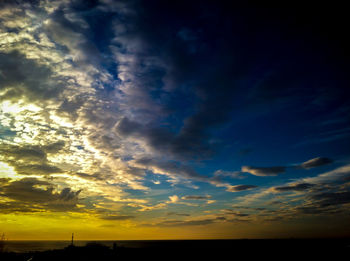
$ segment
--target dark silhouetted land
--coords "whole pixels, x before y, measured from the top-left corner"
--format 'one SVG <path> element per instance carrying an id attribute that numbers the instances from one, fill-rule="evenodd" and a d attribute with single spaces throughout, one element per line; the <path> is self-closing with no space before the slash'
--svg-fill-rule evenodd
<path id="1" fill-rule="evenodd" d="M 74 260 L 78 261 L 91 260 L 138 260 L 142 259 L 159 260 L 176 259 L 183 260 L 218 259 L 224 259 L 234 260 L 246 258 L 269 258 L 275 260 L 288 260 L 292 258 L 313 258 L 310 260 L 315 260 L 315 258 L 330 258 L 330 260 L 340 260 L 336 258 L 349 256 L 350 252 L 350 239 L 270 239 L 268 240 L 179 240 L 149 241 L 137 241 L 144 243 L 131 247 L 119 246 L 117 241 L 112 247 L 104 245 L 100 243 L 89 243 L 84 246 L 68 246 L 62 249 L 20 253 L 10 252 L 6 252 L 0 253 L 0 260 L 14 260 L 37 261 Z"/>

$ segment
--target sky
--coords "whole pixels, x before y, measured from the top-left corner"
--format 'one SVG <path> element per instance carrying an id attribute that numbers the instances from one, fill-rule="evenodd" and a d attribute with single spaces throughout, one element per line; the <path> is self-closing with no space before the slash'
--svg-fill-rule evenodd
<path id="1" fill-rule="evenodd" d="M 282 8 L 266 8 L 228 4 L 223 1 L 196 1 L 115 0 L 7 1 L 1 0 L 0 5 L 0 230 L 10 239 L 42 240 L 69 239 L 74 231 L 76 239 L 111 239 L 115 240 L 325 237 L 350 237 L 350 96 L 348 70 L 349 59 L 345 8 L 325 6 Z"/>

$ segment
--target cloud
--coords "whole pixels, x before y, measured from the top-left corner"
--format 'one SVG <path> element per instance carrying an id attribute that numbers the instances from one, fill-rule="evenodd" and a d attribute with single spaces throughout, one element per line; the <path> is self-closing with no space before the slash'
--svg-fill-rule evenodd
<path id="1" fill-rule="evenodd" d="M 2 202 L 0 205 L 0 212 L 1 214 L 28 213 L 43 212 L 47 210 L 43 207 L 39 205 L 33 205 L 21 202 L 15 201 L 11 201 L 7 202 Z"/>
<path id="2" fill-rule="evenodd" d="M 119 182 L 134 188 L 145 189 L 136 181 L 141 175 L 125 165 L 115 163 L 115 158 L 123 156 L 124 152 L 118 149 L 122 145 L 117 136 L 109 132 L 119 118 L 114 100 L 106 89 L 115 84 L 112 75 L 100 63 L 107 63 L 107 56 L 102 60 L 101 50 L 97 48 L 93 39 L 94 31 L 89 29 L 89 21 L 85 20 L 84 14 L 75 8 L 85 3 L 74 4 L 69 1 L 58 3 L 45 2 L 20 5 L 15 3 L 4 6 L 2 10 L 0 34 L 1 34 L 0 49 L 0 124 L 10 131 L 12 136 L 3 138 L 7 141 L 0 144 L 1 160 L 12 166 L 17 174 L 28 175 L 48 175 L 62 173 L 69 175 L 74 172 L 85 173 L 100 176 L 95 180 L 108 177 L 109 182 Z M 63 183 L 73 183 L 68 177 Z M 114 107 L 111 112 L 106 105 Z M 97 12 L 92 7 L 90 14 Z M 112 173 L 107 176 L 101 173 Z"/>
<path id="3" fill-rule="evenodd" d="M 45 146 L 29 145 L 21 145 L 0 144 L 0 150 L 1 154 L 0 159 L 5 162 L 14 167 L 16 172 L 21 175 L 46 175 L 54 173 L 62 173 L 63 171 L 59 168 L 51 164 L 47 159 L 47 152 L 56 153 L 61 150 L 65 143 L 58 142 L 58 143 L 49 144 Z"/>
<path id="4" fill-rule="evenodd" d="M 345 218 L 349 213 L 345 207 L 350 204 L 349 187 L 345 180 L 350 176 L 349 165 L 345 165 L 328 172 L 320 174 L 314 177 L 296 179 L 293 183 L 289 183 L 282 185 L 269 188 L 264 188 L 257 193 L 244 196 L 239 198 L 240 204 L 253 205 L 259 204 L 263 206 L 266 204 L 270 205 L 278 204 L 278 209 L 273 213 L 265 212 L 257 214 L 257 218 L 262 218 L 267 221 L 292 219 L 302 217 L 305 215 L 320 215 L 325 216 L 336 215 L 340 218 Z M 284 192 L 296 192 L 294 193 L 282 193 Z M 276 203 L 276 195 L 278 200 Z M 272 219 L 270 214 L 273 214 Z"/>
<path id="5" fill-rule="evenodd" d="M 42 149 L 47 153 L 57 153 L 63 149 L 65 145 L 65 141 L 59 141 L 49 144 L 43 146 Z"/>
<path id="6" fill-rule="evenodd" d="M 350 202 L 350 191 L 343 191 L 341 192 L 326 192 L 317 194 L 312 196 L 311 198 L 317 202 L 317 204 L 321 207 L 336 206 L 340 205 L 349 204 Z"/>
<path id="7" fill-rule="evenodd" d="M 223 182 L 216 177 L 210 177 L 202 175 L 195 170 L 192 166 L 182 164 L 181 162 L 175 161 L 162 161 L 155 158 L 146 157 L 143 157 L 130 161 L 133 165 L 139 168 L 146 168 L 150 170 L 156 174 L 167 175 L 173 179 L 168 181 L 175 184 L 179 182 L 179 178 L 183 180 L 188 186 L 189 180 L 209 183 L 217 187 L 224 187 L 229 188 L 232 186 L 228 183 Z"/>
<path id="8" fill-rule="evenodd" d="M 212 198 L 210 195 L 203 195 L 205 196 L 197 195 L 186 195 L 188 196 L 183 196 L 182 199 L 185 200 L 208 200 Z"/>
<path id="9" fill-rule="evenodd" d="M 100 219 L 114 221 L 121 221 L 133 219 L 135 218 L 135 216 L 127 215 L 107 215 L 105 216 L 101 216 Z"/>
<path id="10" fill-rule="evenodd" d="M 0 71 L 2 72 L 0 75 L 0 81 L 1 85 L 0 90 L 4 91 L 3 95 L 0 100 L 18 101 L 20 99 L 24 99 L 28 101 L 35 102 L 39 101 L 46 103 L 47 100 L 52 100 L 59 96 L 63 89 L 62 78 L 54 74 L 50 68 L 37 63 L 34 59 L 29 59 L 23 54 L 16 51 L 12 51 L 8 53 L 0 53 Z"/>
<path id="11" fill-rule="evenodd" d="M 69 201 L 77 199 L 79 194 L 82 191 L 80 190 L 73 192 L 75 191 L 73 191 L 69 188 L 64 188 L 59 194 L 59 199 L 65 201 Z"/>
<path id="12" fill-rule="evenodd" d="M 0 178 L 0 185 L 6 184 L 12 179 L 9 178 Z"/>
<path id="13" fill-rule="evenodd" d="M 64 172 L 63 170 L 55 166 L 43 163 L 44 164 L 40 164 L 20 165 L 15 165 L 18 163 L 12 163 L 12 164 L 15 168 L 16 172 L 21 175 L 33 175 L 31 174 L 38 175 L 46 175 L 56 173 L 60 173 Z"/>
<path id="14" fill-rule="evenodd" d="M 199 181 L 205 182 L 209 182 L 210 181 L 208 177 L 204 176 L 201 175 L 190 166 L 181 164 L 181 162 L 169 161 L 161 161 L 153 158 L 147 157 L 143 157 L 133 161 L 133 162 L 136 166 L 141 167 L 147 168 L 151 170 L 155 173 L 158 174 L 168 175 L 172 177 L 180 177 L 188 179 L 193 179 Z"/>
<path id="15" fill-rule="evenodd" d="M 164 202 L 166 203 L 160 203 L 153 205 L 147 205 L 141 204 L 129 203 L 128 206 L 139 208 L 139 210 L 137 211 L 143 212 L 147 211 L 151 211 L 165 208 L 167 207 L 169 202 Z"/>
<path id="16" fill-rule="evenodd" d="M 39 146 L 28 145 L 24 145 L 20 146 L 21 145 L 0 144 L 0 151 L 3 157 L 6 159 L 10 161 L 17 161 L 42 162 L 47 160 L 46 154 L 43 149 Z"/>
<path id="17" fill-rule="evenodd" d="M 298 167 L 306 169 L 314 168 L 317 167 L 330 164 L 333 162 L 331 159 L 323 157 L 318 157 L 309 160 L 299 165 Z"/>
<path id="18" fill-rule="evenodd" d="M 172 195 L 174 196 L 169 196 L 170 201 L 168 202 L 171 203 L 176 203 L 180 200 L 178 196 L 176 195 Z"/>
<path id="19" fill-rule="evenodd" d="M 328 208 L 321 208 L 320 206 L 314 205 L 316 206 L 311 205 L 305 206 L 301 205 L 303 206 L 299 206 L 294 209 L 295 213 L 293 214 L 301 215 L 299 214 L 310 215 L 335 215 L 343 214 L 344 210 L 337 208 L 332 208 L 334 207 Z"/>
<path id="20" fill-rule="evenodd" d="M 265 167 L 243 166 L 242 165 L 241 171 L 244 172 L 249 173 L 256 176 L 277 176 L 277 175 L 285 173 L 288 167 L 289 166 L 281 166 Z M 329 164 L 333 162 L 331 159 L 322 157 L 318 157 L 313 159 L 312 159 L 305 162 L 299 165 L 297 165 L 297 169 L 298 168 L 308 169 L 325 165 Z M 237 172 L 233 172 L 235 176 L 240 174 L 239 173 L 235 174 Z M 218 175 L 222 174 L 220 170 L 217 174 Z M 223 174 L 225 174 L 224 171 Z"/>
<path id="21" fill-rule="evenodd" d="M 158 226 L 172 227 L 191 226 L 201 226 L 208 225 L 220 222 L 223 222 L 227 220 L 223 217 L 217 217 L 215 218 L 210 218 L 199 220 L 184 220 L 186 221 L 180 220 L 169 220 L 161 222 L 156 224 Z"/>
<path id="22" fill-rule="evenodd" d="M 180 18 L 179 24 L 183 24 L 188 18 L 188 26 L 175 27 L 159 24 L 156 29 L 147 19 L 140 20 L 136 12 L 131 12 L 124 16 L 126 23 L 122 27 L 116 22 L 114 51 L 122 84 L 117 96 L 123 98 L 122 104 L 129 111 L 127 120 L 136 123 L 123 122 L 131 127 L 139 126 L 134 131 L 126 132 L 126 126 L 119 126 L 122 134 L 129 138 L 133 136 L 146 141 L 153 150 L 159 153 L 166 152 L 168 157 L 184 160 L 210 158 L 219 148 L 211 140 L 211 129 L 224 127 L 227 122 L 231 120 L 230 114 L 238 102 L 235 95 L 240 89 L 239 82 L 246 76 L 242 74 L 241 66 L 248 70 L 256 64 L 250 60 L 249 64 L 243 54 L 237 55 L 231 47 L 237 44 L 236 37 L 225 37 L 225 41 L 221 40 L 222 36 L 216 28 L 219 27 L 226 32 L 226 36 L 232 33 L 224 22 L 215 19 L 215 23 L 219 23 L 215 27 L 208 26 L 200 28 L 190 22 L 194 14 L 174 18 L 171 8 L 162 5 L 163 12 L 168 13 L 176 20 Z M 160 114 L 180 119 L 173 122 L 159 123 L 155 117 Z M 157 9 L 147 6 L 146 11 L 142 14 L 153 21 Z M 188 9 L 202 17 L 202 11 L 192 5 L 186 6 L 182 10 Z M 185 114 L 177 108 L 186 104 L 188 108 Z M 178 36 L 172 43 L 165 40 L 174 35 Z M 159 82 L 150 81 L 147 75 L 151 75 Z M 213 50 L 213 55 L 205 55 L 207 50 Z M 170 123 L 175 128 L 163 128 Z M 190 97 L 187 99 L 179 101 L 178 97 Z M 234 61 L 230 59 L 231 55 L 239 59 Z M 161 107 L 152 111 L 155 104 Z M 157 51 L 153 50 L 152 46 L 158 46 Z M 218 64 L 215 68 L 209 64 Z M 240 64 L 239 70 L 235 63 Z M 155 94 L 152 98 L 149 93 Z M 215 49 L 210 48 L 215 45 Z M 245 54 L 251 56 L 249 52 Z"/>
<path id="23" fill-rule="evenodd" d="M 192 158 L 196 155 L 209 152 L 207 147 L 206 149 L 206 145 L 199 143 L 194 139 L 172 132 L 167 129 L 161 127 L 147 126 L 135 121 L 126 118 L 121 119 L 116 126 L 117 131 L 121 136 L 125 138 L 130 137 L 137 138 L 145 141 L 148 146 L 156 153 L 166 153 L 173 158 L 182 160 L 186 157 Z M 198 152 L 199 154 L 195 154 Z"/>
<path id="24" fill-rule="evenodd" d="M 282 166 L 268 167 L 260 167 L 246 166 L 242 166 L 241 170 L 242 172 L 246 172 L 256 176 L 276 176 L 279 174 L 285 173 L 286 169 L 287 168 Z"/>
<path id="25" fill-rule="evenodd" d="M 53 189 L 50 183 L 33 178 L 25 178 L 20 180 L 11 182 L 5 187 L 3 189 L 5 195 L 10 198 L 21 201 L 37 203 L 41 203 L 51 201 L 55 198 L 56 200 L 56 195 L 53 194 Z M 45 186 L 47 189 L 40 189 L 35 186 Z"/>
<path id="26" fill-rule="evenodd" d="M 42 211 L 78 211 L 76 204 L 78 203 L 78 197 L 81 191 L 82 190 L 73 191 L 69 188 L 65 188 L 60 191 L 55 191 L 54 187 L 52 183 L 34 178 L 24 178 L 19 180 L 18 180 L 7 183 L 1 187 L 1 196 L 9 199 L 14 200 L 7 203 L 9 208 L 16 204 L 21 205 L 27 206 L 23 209 L 29 213 L 32 208 L 36 212 L 39 208 Z"/>
<path id="27" fill-rule="evenodd" d="M 189 196 L 185 196 L 181 198 L 180 198 L 176 195 L 172 195 L 174 196 L 169 196 L 169 201 L 164 202 L 167 204 L 180 204 L 189 206 L 194 207 L 192 206 L 197 206 L 196 204 L 180 201 L 183 200 L 206 200 L 207 205 L 208 204 L 211 204 L 217 202 L 214 200 L 207 200 L 211 198 L 210 196 L 206 197 L 194 196 L 193 197 Z"/>
<path id="28" fill-rule="evenodd" d="M 255 185 L 234 185 L 236 186 L 231 186 L 227 188 L 227 191 L 232 192 L 238 192 L 248 190 L 249 190 L 259 187 Z"/>
<path id="29" fill-rule="evenodd" d="M 304 182 L 318 184 L 327 183 L 340 182 L 344 182 L 346 178 L 350 177 L 350 165 L 348 164 L 349 165 L 342 166 L 335 169 L 318 175 L 314 177 L 304 178 L 302 179 Z"/>
<path id="30" fill-rule="evenodd" d="M 229 216 L 242 217 L 248 217 L 252 215 L 247 213 L 242 213 L 238 211 L 231 209 L 225 209 L 221 211 L 225 214 L 231 215 Z"/>
<path id="31" fill-rule="evenodd" d="M 290 209 L 292 213 L 300 215 L 300 214 L 313 215 L 333 215 L 331 216 L 337 215 L 340 217 L 346 217 L 350 214 L 347 207 L 350 203 L 350 191 L 326 191 L 319 193 L 312 193 L 305 195 L 305 199 L 303 203 L 297 206 L 293 209 Z"/>
<path id="32" fill-rule="evenodd" d="M 309 189 L 315 186 L 314 184 L 306 183 L 297 183 L 295 184 L 291 184 L 287 186 L 274 187 L 273 190 L 277 192 L 281 192 L 298 191 L 304 191 Z"/>
<path id="33" fill-rule="evenodd" d="M 217 177 L 228 177 L 240 179 L 246 178 L 242 175 L 242 172 L 240 171 L 228 171 L 218 170 L 214 172 L 214 176 Z"/>
<path id="34" fill-rule="evenodd" d="M 190 216 L 190 214 L 184 213 L 170 212 L 168 212 L 167 215 L 170 216 L 174 215 L 175 216 L 188 216 L 186 217 Z"/>

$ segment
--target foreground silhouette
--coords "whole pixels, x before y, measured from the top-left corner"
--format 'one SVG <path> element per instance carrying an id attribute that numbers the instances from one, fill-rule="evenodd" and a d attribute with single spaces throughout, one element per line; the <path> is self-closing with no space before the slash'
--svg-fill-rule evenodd
<path id="1" fill-rule="evenodd" d="M 89 243 L 82 247 L 71 245 L 63 249 L 38 252 L 18 253 L 12 253 L 8 252 L 0 253 L 0 260 L 29 261 L 53 261 L 60 260 L 67 261 L 72 260 L 77 261 L 102 260 L 126 260 L 147 259 L 158 260 L 177 259 L 182 260 L 219 259 L 228 259 L 258 258 L 267 257 L 273 260 L 289 260 L 292 258 L 309 257 L 313 260 L 316 258 L 329 258 L 336 261 L 337 257 L 350 256 L 350 239 L 283 239 L 281 240 L 194 240 L 172 241 L 153 241 L 148 246 L 136 248 L 119 247 L 114 243 L 112 248 L 98 243 Z"/>

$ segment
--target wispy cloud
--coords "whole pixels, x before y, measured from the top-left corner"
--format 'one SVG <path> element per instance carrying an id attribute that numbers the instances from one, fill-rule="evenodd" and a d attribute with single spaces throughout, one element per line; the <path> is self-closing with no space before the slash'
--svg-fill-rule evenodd
<path id="1" fill-rule="evenodd" d="M 239 198 L 239 202 L 248 206 L 260 205 L 269 208 L 272 206 L 279 206 L 272 215 L 281 219 L 288 219 L 299 218 L 303 215 L 317 214 L 318 215 L 328 215 L 337 214 L 343 217 L 347 213 L 344 208 L 349 202 L 349 186 L 343 186 L 350 174 L 348 164 L 328 172 L 322 173 L 314 177 L 306 178 L 300 178 L 288 183 L 278 186 L 274 186 L 265 188 L 261 188 L 258 192 L 246 195 Z M 270 202 L 276 201 L 277 198 L 279 200 L 277 204 L 267 204 Z"/>
<path id="2" fill-rule="evenodd" d="M 135 218 L 135 216 L 125 215 L 108 215 L 104 216 L 99 217 L 104 220 L 115 221 L 120 221 L 129 220 Z"/>
<path id="3" fill-rule="evenodd" d="M 228 187 L 228 191 L 233 192 L 238 192 L 248 190 L 249 190 L 259 187 L 255 185 L 234 185 L 236 186 L 232 186 Z"/>
<path id="4" fill-rule="evenodd" d="M 317 167 L 329 164 L 333 162 L 331 159 L 323 157 L 316 157 L 318 158 L 311 159 L 299 165 L 300 168 L 303 168 L 308 169 Z"/>
<path id="5" fill-rule="evenodd" d="M 330 164 L 333 162 L 331 159 L 324 157 L 318 157 L 306 161 L 300 164 L 284 166 L 259 167 L 251 166 L 242 166 L 241 171 L 241 172 L 245 172 L 256 176 L 262 176 L 260 177 L 269 176 L 276 176 L 282 174 L 286 172 L 288 168 L 292 168 L 292 167 L 305 169 L 309 169 L 318 167 Z"/>
<path id="6" fill-rule="evenodd" d="M 246 172 L 256 176 L 275 176 L 279 174 L 285 173 L 286 169 L 287 168 L 283 166 L 265 167 L 259 167 L 247 166 L 243 166 L 241 169 L 242 172 Z"/>
<path id="7" fill-rule="evenodd" d="M 275 187 L 274 186 L 273 190 L 279 192 L 296 191 L 304 191 L 309 189 L 313 187 L 315 185 L 308 183 L 296 183 L 285 186 Z"/>
<path id="8" fill-rule="evenodd" d="M 186 195 L 188 196 L 183 196 L 182 199 L 187 200 L 208 200 L 212 198 L 210 195 L 203 195 L 205 196 L 197 195 Z"/>

